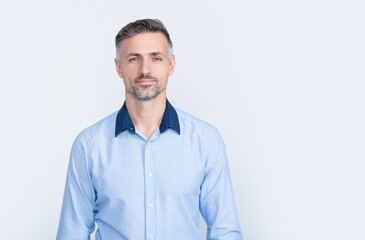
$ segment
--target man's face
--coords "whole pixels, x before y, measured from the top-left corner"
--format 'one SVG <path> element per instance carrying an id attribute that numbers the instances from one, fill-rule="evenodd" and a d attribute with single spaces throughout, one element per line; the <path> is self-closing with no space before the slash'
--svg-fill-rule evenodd
<path id="1" fill-rule="evenodd" d="M 123 40 L 120 47 L 120 61 L 115 59 L 116 68 L 119 76 L 123 79 L 126 91 L 134 96 L 139 100 L 150 100 L 166 90 L 168 79 L 168 77 L 172 75 L 175 64 L 175 59 L 174 54 L 169 60 L 168 42 L 165 36 L 161 33 L 155 33 L 145 32 Z"/>

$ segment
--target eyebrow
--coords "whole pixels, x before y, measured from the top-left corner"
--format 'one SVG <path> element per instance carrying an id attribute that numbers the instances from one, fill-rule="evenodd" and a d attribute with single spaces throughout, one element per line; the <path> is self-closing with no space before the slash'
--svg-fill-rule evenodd
<path id="1" fill-rule="evenodd" d="M 153 52 L 148 55 L 151 55 L 155 56 L 158 55 L 162 55 L 162 53 L 160 52 Z"/>
<path id="2" fill-rule="evenodd" d="M 128 57 L 133 56 L 137 56 L 138 57 L 143 56 L 141 54 L 137 53 L 130 53 L 126 56 Z M 155 56 L 158 55 L 162 55 L 162 53 L 160 52 L 152 52 L 147 55 Z"/>

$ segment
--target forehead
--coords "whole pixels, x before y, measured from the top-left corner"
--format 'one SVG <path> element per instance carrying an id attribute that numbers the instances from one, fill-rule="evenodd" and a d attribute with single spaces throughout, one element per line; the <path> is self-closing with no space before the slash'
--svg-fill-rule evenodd
<path id="1" fill-rule="evenodd" d="M 153 52 L 157 52 L 168 53 L 168 43 L 167 39 L 163 34 L 159 32 L 155 33 L 151 32 L 147 32 L 145 33 L 141 33 L 123 40 L 121 43 L 121 54 L 123 55 L 127 55 L 130 53 L 140 53 L 140 54 Z"/>

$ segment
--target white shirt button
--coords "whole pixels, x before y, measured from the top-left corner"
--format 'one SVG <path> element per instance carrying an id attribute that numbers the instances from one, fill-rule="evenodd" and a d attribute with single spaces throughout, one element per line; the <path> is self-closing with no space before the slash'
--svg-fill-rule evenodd
<path id="1" fill-rule="evenodd" d="M 150 178 L 152 175 L 151 171 L 149 174 Z"/>
<path id="2" fill-rule="evenodd" d="M 150 236 L 150 239 L 153 240 L 155 238 L 152 236 Z"/>
<path id="3" fill-rule="evenodd" d="M 148 206 L 151 208 L 155 207 L 154 206 L 152 203 Z"/>

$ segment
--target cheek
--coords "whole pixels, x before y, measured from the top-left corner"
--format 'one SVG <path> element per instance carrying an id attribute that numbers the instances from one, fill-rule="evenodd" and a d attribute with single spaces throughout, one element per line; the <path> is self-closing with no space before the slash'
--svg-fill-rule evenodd
<path id="1" fill-rule="evenodd" d="M 170 69 L 168 65 L 166 66 L 161 67 L 160 72 L 164 77 L 166 77 L 170 76 Z"/>
<path id="2" fill-rule="evenodd" d="M 125 79 L 134 78 L 138 75 L 138 66 L 136 65 L 122 65 L 121 72 L 122 74 Z"/>

